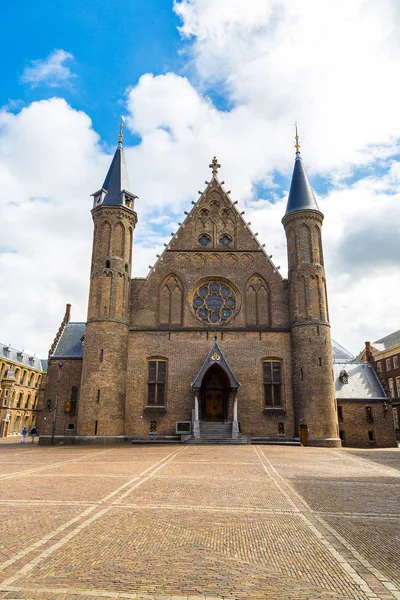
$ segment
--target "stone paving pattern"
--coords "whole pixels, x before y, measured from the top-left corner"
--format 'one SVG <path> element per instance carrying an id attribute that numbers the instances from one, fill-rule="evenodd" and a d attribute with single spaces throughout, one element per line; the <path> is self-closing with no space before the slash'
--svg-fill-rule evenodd
<path id="1" fill-rule="evenodd" d="M 64 600 L 124 598 L 134 600 L 279 600 L 363 600 L 400 598 L 400 449 L 361 451 L 269 446 L 191 446 L 169 445 L 106 447 L 47 447 L 0 443 L 0 597 L 18 600 Z"/>

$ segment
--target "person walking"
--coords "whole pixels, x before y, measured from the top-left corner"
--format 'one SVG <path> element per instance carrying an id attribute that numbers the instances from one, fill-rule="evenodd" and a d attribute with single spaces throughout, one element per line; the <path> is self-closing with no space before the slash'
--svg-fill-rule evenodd
<path id="1" fill-rule="evenodd" d="M 24 426 L 21 433 L 21 443 L 25 443 L 26 439 L 27 431 L 26 427 Z"/>
<path id="2" fill-rule="evenodd" d="M 34 443 L 34 439 L 37 434 L 37 429 L 35 425 L 33 425 L 31 429 L 30 434 L 32 438 L 32 443 Z"/>

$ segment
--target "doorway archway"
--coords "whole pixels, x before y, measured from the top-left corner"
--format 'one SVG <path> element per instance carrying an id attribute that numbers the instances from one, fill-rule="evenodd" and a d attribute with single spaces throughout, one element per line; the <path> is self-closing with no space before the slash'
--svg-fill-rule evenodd
<path id="1" fill-rule="evenodd" d="M 222 368 L 218 365 L 214 364 L 205 372 L 200 389 L 200 419 L 207 422 L 224 422 L 228 420 L 229 396 L 231 388 L 228 376 Z"/>

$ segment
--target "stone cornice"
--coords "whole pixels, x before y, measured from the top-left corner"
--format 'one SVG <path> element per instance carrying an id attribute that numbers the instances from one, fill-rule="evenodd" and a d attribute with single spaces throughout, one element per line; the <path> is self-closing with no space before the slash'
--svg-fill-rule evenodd
<path id="1" fill-rule="evenodd" d="M 285 228 L 290 222 L 297 221 L 313 220 L 318 221 L 321 225 L 325 216 L 319 211 L 307 209 L 308 210 L 299 210 L 288 214 L 283 217 L 281 221 Z"/>

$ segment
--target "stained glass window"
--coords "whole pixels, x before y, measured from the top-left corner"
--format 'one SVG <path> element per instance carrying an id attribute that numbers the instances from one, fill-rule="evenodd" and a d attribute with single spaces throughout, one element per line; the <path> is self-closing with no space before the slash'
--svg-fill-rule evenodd
<path id="1" fill-rule="evenodd" d="M 235 312 L 237 301 L 235 293 L 227 283 L 219 281 L 212 281 L 204 283 L 198 287 L 193 296 L 193 306 L 196 316 L 201 320 L 213 324 L 223 323 L 229 321 Z"/>
<path id="2" fill-rule="evenodd" d="M 210 236 L 206 234 L 202 234 L 199 238 L 198 240 L 200 245 L 205 246 L 209 245 L 211 242 L 211 238 Z"/>
<path id="3" fill-rule="evenodd" d="M 233 241 L 232 237 L 227 234 L 223 234 L 219 239 L 219 243 L 223 246 L 227 246 L 231 245 Z"/>

